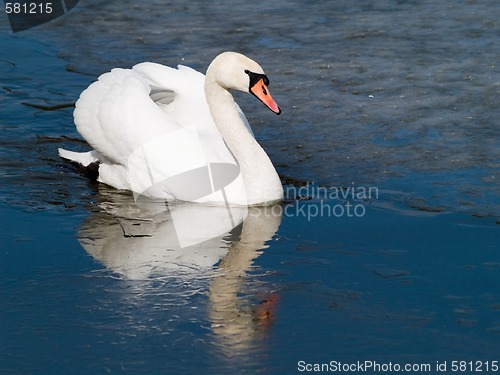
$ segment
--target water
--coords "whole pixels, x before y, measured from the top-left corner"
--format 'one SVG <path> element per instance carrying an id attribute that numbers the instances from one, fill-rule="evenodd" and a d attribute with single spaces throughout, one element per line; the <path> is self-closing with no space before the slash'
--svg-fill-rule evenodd
<path id="1" fill-rule="evenodd" d="M 120 2 L 82 1 L 68 15 L 32 30 L 12 35 L 4 22 L 0 26 L 0 97 L 1 234 L 0 267 L 0 372 L 8 374 L 53 373 L 192 373 L 203 369 L 209 373 L 298 373 L 298 362 L 317 363 L 373 360 L 389 363 L 432 363 L 456 360 L 498 360 L 500 323 L 498 213 L 500 208 L 499 45 L 498 3 L 491 1 L 430 2 L 366 1 L 276 1 L 258 5 L 242 2 Z M 272 93 L 284 113 L 274 117 L 249 95 L 236 95 L 258 138 L 289 187 L 290 200 L 274 208 L 273 215 L 251 210 L 242 226 L 178 253 L 170 242 L 173 218 L 156 204 L 137 207 L 130 196 L 96 184 L 57 157 L 57 147 L 87 150 L 73 126 L 71 106 L 81 91 L 101 73 L 115 66 L 128 67 L 140 61 L 154 61 L 170 65 L 185 64 L 204 71 L 213 57 L 223 50 L 237 50 L 258 60 L 270 76 Z M 377 195 L 343 197 L 341 193 L 363 187 L 376 189 Z M 192 233 L 201 234 L 207 223 L 199 221 Z M 188 217 L 204 218 L 200 212 Z"/>

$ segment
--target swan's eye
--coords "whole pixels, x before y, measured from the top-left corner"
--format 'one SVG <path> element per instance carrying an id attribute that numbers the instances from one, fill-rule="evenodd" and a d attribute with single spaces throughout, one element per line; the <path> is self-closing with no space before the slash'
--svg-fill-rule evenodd
<path id="1" fill-rule="evenodd" d="M 263 84 L 267 87 L 269 84 L 269 80 L 267 76 L 265 74 L 255 73 L 247 69 L 244 71 L 249 77 L 249 89 L 250 89 L 256 85 L 261 79 Z"/>

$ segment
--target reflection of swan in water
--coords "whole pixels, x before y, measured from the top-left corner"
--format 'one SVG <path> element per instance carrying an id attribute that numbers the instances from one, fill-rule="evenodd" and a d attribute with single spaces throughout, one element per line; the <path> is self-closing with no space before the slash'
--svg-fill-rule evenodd
<path id="1" fill-rule="evenodd" d="M 256 302 L 252 300 L 252 284 L 245 276 L 252 263 L 276 232 L 281 222 L 281 210 L 275 206 L 261 207 L 238 207 L 208 206 L 190 203 L 168 204 L 163 202 L 143 201 L 136 203 L 129 193 L 122 194 L 104 188 L 100 190 L 99 199 L 103 200 L 99 205 L 101 210 L 94 212 L 83 224 L 79 233 L 80 242 L 86 251 L 110 270 L 126 279 L 137 280 L 153 279 L 157 277 L 169 277 L 192 281 L 198 279 L 210 280 L 209 291 L 210 317 L 217 344 L 233 352 L 237 349 L 244 351 L 259 335 L 268 322 L 271 314 L 273 297 Z M 252 303 L 258 307 L 253 308 Z"/>
<path id="2" fill-rule="evenodd" d="M 228 245 L 223 238 L 229 231 L 242 222 L 247 212 L 247 207 L 206 206 L 192 203 L 171 204 L 167 207 L 164 202 L 142 200 L 139 204 L 134 203 L 132 196 L 128 194 L 114 194 L 114 201 L 101 203 L 102 212 L 96 212 L 84 224 L 79 232 L 80 242 L 86 251 L 112 271 L 130 280 L 141 280 L 156 276 L 172 275 L 207 270 L 214 266 L 227 253 Z"/>
<path id="3" fill-rule="evenodd" d="M 250 306 L 239 296 L 243 291 L 242 285 L 246 282 L 245 277 L 246 273 L 251 267 L 254 259 L 261 253 L 261 249 L 267 248 L 266 242 L 274 236 L 281 222 L 281 210 L 273 210 L 274 205 L 266 207 L 249 207 L 248 215 L 244 221 L 239 240 L 232 244 L 227 254 L 221 261 L 217 271 L 217 277 L 213 279 L 210 289 L 211 315 L 212 327 L 216 335 L 218 344 L 232 355 L 239 351 L 244 353 L 248 344 L 262 332 L 262 328 L 266 328 L 272 315 L 273 306 L 277 297 L 268 293 L 266 297 L 257 302 L 257 307 Z"/>

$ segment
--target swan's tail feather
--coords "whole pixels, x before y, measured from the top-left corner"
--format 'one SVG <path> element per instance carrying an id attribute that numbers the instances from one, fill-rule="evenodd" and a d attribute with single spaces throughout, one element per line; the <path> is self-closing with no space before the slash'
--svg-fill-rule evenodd
<path id="1" fill-rule="evenodd" d="M 99 168 L 101 161 L 98 153 L 94 150 L 87 152 L 75 152 L 59 148 L 58 151 L 60 157 L 67 160 L 76 165 L 80 172 L 81 173 L 89 178 L 94 181 L 97 181 L 99 177 Z"/>
<path id="2" fill-rule="evenodd" d="M 87 152 L 77 152 L 66 150 L 60 147 L 58 150 L 60 158 L 66 159 L 72 162 L 74 162 L 83 166 L 86 167 L 93 163 L 100 162 L 99 154 L 94 150 Z"/>

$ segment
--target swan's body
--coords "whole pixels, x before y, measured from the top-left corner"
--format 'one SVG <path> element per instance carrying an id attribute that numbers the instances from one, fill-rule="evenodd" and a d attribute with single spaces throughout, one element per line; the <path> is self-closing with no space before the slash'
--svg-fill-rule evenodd
<path id="1" fill-rule="evenodd" d="M 95 162 L 99 163 L 99 181 L 120 189 L 131 190 L 135 193 L 157 198 L 216 203 L 251 205 L 275 201 L 283 198 L 283 190 L 278 176 L 268 156 L 255 139 L 247 120 L 229 93 L 230 89 L 249 91 L 276 113 L 281 113 L 278 107 L 267 91 L 268 80 L 259 64 L 240 54 L 227 52 L 218 56 L 209 67 L 206 76 L 188 67 L 180 66 L 176 69 L 153 63 L 141 63 L 130 69 L 116 69 L 104 74 L 84 91 L 77 102 L 74 117 L 77 130 L 95 150 L 85 153 L 77 153 L 59 149 L 60 156 L 86 166 Z"/>

